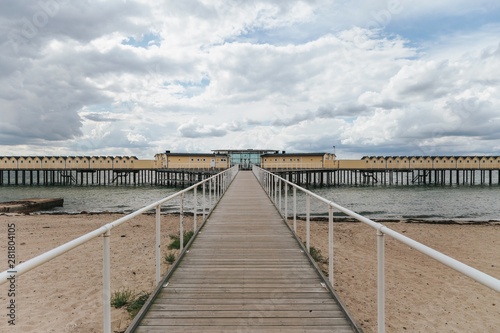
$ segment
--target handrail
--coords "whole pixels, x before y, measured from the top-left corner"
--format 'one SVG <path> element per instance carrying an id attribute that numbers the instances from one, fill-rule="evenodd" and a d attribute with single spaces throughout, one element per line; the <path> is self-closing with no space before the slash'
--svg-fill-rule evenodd
<path id="1" fill-rule="evenodd" d="M 463 274 L 484 285 L 500 293 L 500 280 L 463 263 L 429 247 L 397 232 L 379 223 L 373 221 L 369 219 L 320 196 L 289 181 L 257 166 L 254 166 L 253 171 L 256 177 L 284 218 L 288 220 L 287 195 L 288 191 L 287 186 L 282 186 L 282 184 L 287 184 L 293 188 L 293 203 L 294 207 L 293 216 L 293 229 L 296 233 L 296 191 L 299 190 L 306 194 L 306 248 L 310 252 L 310 198 L 312 197 L 328 205 L 329 209 L 329 231 L 328 235 L 329 243 L 329 281 L 333 289 L 333 208 L 336 209 L 353 218 L 368 225 L 377 231 L 377 241 L 378 263 L 377 267 L 378 275 L 378 332 L 381 333 L 385 332 L 385 299 L 384 252 L 384 235 L 387 235 L 412 248 Z M 282 213 L 281 204 L 281 189 L 285 187 L 285 211 Z M 280 190 L 279 199 L 277 194 Z"/>
<path id="2" fill-rule="evenodd" d="M 198 186 L 203 186 L 203 196 L 202 200 L 203 220 L 204 221 L 216 205 L 238 172 L 238 166 L 233 167 L 158 201 L 153 203 L 84 235 L 57 247 L 20 264 L 11 269 L 4 271 L 0 273 L 0 285 L 4 284 L 10 280 L 24 274 L 33 269 L 44 264 L 53 259 L 99 236 L 103 236 L 104 247 L 103 252 L 103 290 L 104 332 L 111 333 L 110 284 L 110 249 L 109 238 L 111 230 L 139 215 L 155 209 L 156 213 L 156 283 L 160 283 L 160 267 L 161 263 L 160 256 L 160 218 L 161 206 L 167 202 L 178 197 L 181 197 L 180 210 L 180 235 L 181 251 L 183 246 L 183 202 L 184 194 L 193 190 L 195 199 Z M 194 227 L 196 232 L 198 204 L 196 199 L 194 202 L 193 212 L 194 220 Z M 208 203 L 209 212 L 207 216 L 206 209 L 205 189 L 208 183 L 209 194 Z"/>

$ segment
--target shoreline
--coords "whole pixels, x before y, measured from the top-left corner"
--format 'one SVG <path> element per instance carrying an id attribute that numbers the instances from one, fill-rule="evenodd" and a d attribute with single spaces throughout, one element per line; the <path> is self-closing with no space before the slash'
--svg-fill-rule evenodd
<path id="1" fill-rule="evenodd" d="M 372 221 L 379 223 L 397 223 L 430 224 L 453 225 L 500 225 L 500 219 L 478 220 L 465 219 L 459 218 L 451 219 L 447 218 L 439 219 L 411 218 L 403 218 L 399 219 L 389 218 L 373 218 Z M 85 211 L 77 212 L 39 211 L 37 212 L 28 212 L 24 213 L 20 212 L 0 212 L 0 216 L 41 216 L 45 215 L 54 216 L 68 216 L 91 215 L 103 216 L 116 215 L 125 216 L 134 212 L 111 212 L 107 211 L 97 212 L 89 212 Z M 338 223 L 363 223 L 351 217 L 335 217 L 334 215 L 333 222 Z M 311 215 L 310 220 L 312 222 L 328 222 L 328 217 Z M 179 212 L 165 211 L 160 212 L 162 216 L 171 215 L 178 216 Z M 306 215 L 297 215 L 297 221 L 306 221 Z M 194 216 L 193 212 L 186 211 L 183 216 Z M 150 212 L 143 213 L 142 215 L 155 215 L 154 209 Z M 293 216 L 289 216 L 289 221 Z M 199 217 L 202 213 L 198 212 Z"/>

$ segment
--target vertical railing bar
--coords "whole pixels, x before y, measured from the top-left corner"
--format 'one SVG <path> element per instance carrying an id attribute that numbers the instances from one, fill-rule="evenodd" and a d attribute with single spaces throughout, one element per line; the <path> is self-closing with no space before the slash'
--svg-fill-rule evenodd
<path id="1" fill-rule="evenodd" d="M 272 200 L 272 177 L 269 173 L 268 175 L 268 195 L 271 200 Z"/>
<path id="2" fill-rule="evenodd" d="M 211 178 L 208 183 L 209 183 L 209 210 L 211 210 L 212 206 L 212 186 L 213 178 Z"/>
<path id="3" fill-rule="evenodd" d="M 310 195 L 308 192 L 306 195 L 306 245 L 308 253 L 310 253 Z"/>
<path id="4" fill-rule="evenodd" d="M 206 217 L 206 211 L 205 213 L 206 207 L 206 192 L 205 190 L 206 186 L 206 182 L 202 184 L 202 192 L 203 200 L 202 198 L 203 212 L 203 222 L 205 221 Z"/>
<path id="5" fill-rule="evenodd" d="M 297 231 L 297 202 L 296 187 L 293 187 L 293 227 L 295 234 Z"/>
<path id="6" fill-rule="evenodd" d="M 274 175 L 273 180 L 273 184 L 274 198 L 274 202 L 276 206 L 277 200 L 277 182 L 278 180 L 276 176 Z"/>
<path id="7" fill-rule="evenodd" d="M 182 251 L 184 246 L 184 227 L 183 223 L 184 205 L 184 194 L 185 193 L 181 194 L 180 211 L 179 230 L 180 238 L 180 251 Z"/>
<path id="8" fill-rule="evenodd" d="M 333 207 L 329 205 L 329 231 L 328 235 L 329 241 L 329 279 L 332 286 L 333 288 L 334 284 L 334 238 L 333 217 Z"/>
<path id="9" fill-rule="evenodd" d="M 156 285 L 160 284 L 161 276 L 161 223 L 161 205 L 156 206 L 156 229 L 155 234 L 156 248 L 155 252 L 156 256 Z"/>
<path id="10" fill-rule="evenodd" d="M 194 190 L 193 207 L 193 231 L 196 232 L 197 230 L 197 212 L 198 208 L 197 195 L 197 189 L 195 186 Z"/>
<path id="11" fill-rule="evenodd" d="M 284 186 L 285 186 L 284 197 L 285 197 L 284 202 L 284 216 L 285 220 L 287 223 L 288 225 L 288 184 L 285 183 Z"/>
<path id="12" fill-rule="evenodd" d="M 279 212 L 281 216 L 282 214 L 282 183 L 281 179 L 278 178 L 278 182 L 279 186 L 278 184 L 279 200 Z"/>
<path id="13" fill-rule="evenodd" d="M 111 289 L 110 256 L 110 232 L 108 229 L 103 235 L 103 326 L 103 332 L 107 333 L 111 333 Z"/>
<path id="14" fill-rule="evenodd" d="M 377 302 L 378 318 L 377 322 L 378 326 L 378 333 L 385 333 L 385 274 L 384 270 L 385 262 L 385 245 L 384 234 L 378 230 L 377 233 L 377 254 L 378 258 L 377 265 L 377 291 Z"/>

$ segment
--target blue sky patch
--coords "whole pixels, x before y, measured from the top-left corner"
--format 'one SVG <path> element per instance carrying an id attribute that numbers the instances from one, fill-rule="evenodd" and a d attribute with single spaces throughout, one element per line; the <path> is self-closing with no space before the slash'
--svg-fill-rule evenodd
<path id="1" fill-rule="evenodd" d="M 147 33 L 143 35 L 142 34 L 141 38 L 136 40 L 134 37 L 129 37 L 121 43 L 124 45 L 129 45 L 134 47 L 143 48 L 147 49 L 148 48 L 153 45 L 160 46 L 161 44 L 161 39 L 160 35 L 153 33 Z"/>

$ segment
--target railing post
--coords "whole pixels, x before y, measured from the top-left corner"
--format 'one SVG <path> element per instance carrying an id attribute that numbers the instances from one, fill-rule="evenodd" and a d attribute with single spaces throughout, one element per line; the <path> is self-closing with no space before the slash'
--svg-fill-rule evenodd
<path id="1" fill-rule="evenodd" d="M 222 175 L 219 175 L 218 178 L 218 185 L 217 189 L 218 193 L 217 202 L 219 201 L 222 193 Z"/>
<path id="2" fill-rule="evenodd" d="M 208 181 L 209 185 L 209 210 L 211 209 L 212 205 L 212 186 L 213 178 L 210 178 L 209 183 Z"/>
<path id="3" fill-rule="evenodd" d="M 306 195 L 306 245 L 308 253 L 310 253 L 310 195 L 308 192 Z"/>
<path id="4" fill-rule="evenodd" d="M 288 184 L 286 183 L 283 185 L 285 186 L 284 201 L 284 214 L 285 220 L 287 223 L 288 225 Z"/>
<path id="5" fill-rule="evenodd" d="M 377 286 L 378 291 L 377 295 L 378 301 L 377 300 L 378 308 L 378 321 L 377 319 L 378 327 L 378 333 L 385 333 L 385 274 L 384 270 L 385 262 L 385 251 L 384 249 L 385 245 L 384 234 L 378 230 L 377 233 L 377 252 L 378 256 L 377 269 L 377 273 L 378 277 Z"/>
<path id="6" fill-rule="evenodd" d="M 297 203 L 296 188 L 294 185 L 293 190 L 293 227 L 295 234 L 297 230 L 296 224 L 297 220 Z"/>
<path id="7" fill-rule="evenodd" d="M 161 232 L 161 207 L 159 204 L 156 208 L 156 284 L 157 286 L 160 282 L 161 276 L 161 236 L 160 238 Z"/>
<path id="8" fill-rule="evenodd" d="M 184 246 L 184 229 L 183 222 L 184 204 L 184 194 L 181 194 L 180 211 L 180 221 L 179 226 L 180 238 L 180 251 L 182 251 Z"/>
<path id="9" fill-rule="evenodd" d="M 281 194 L 282 187 L 282 183 L 281 179 L 278 178 L 278 190 L 279 196 L 278 194 L 279 202 L 279 206 L 278 204 L 279 210 L 280 215 L 282 215 L 282 192 Z"/>
<path id="10" fill-rule="evenodd" d="M 104 325 L 103 328 L 103 332 L 107 333 L 111 333 L 111 285 L 110 262 L 110 232 L 108 229 L 103 235 L 103 321 Z"/>
<path id="11" fill-rule="evenodd" d="M 333 207 L 329 205 L 329 231 L 328 235 L 329 241 L 329 279 L 332 286 L 333 288 L 334 284 L 334 238 L 333 217 Z"/>
<path id="12" fill-rule="evenodd" d="M 205 213 L 206 207 L 206 195 L 205 190 L 206 186 L 206 182 L 202 184 L 202 193 L 203 199 L 202 197 L 203 214 L 203 222 L 205 221 L 206 215 L 206 211 Z"/>
<path id="13" fill-rule="evenodd" d="M 272 200 L 272 175 L 270 174 L 268 174 L 268 195 L 271 200 Z"/>
<path id="14" fill-rule="evenodd" d="M 198 208 L 197 195 L 197 189 L 195 186 L 194 190 L 193 207 L 193 229 L 195 233 L 197 230 L 197 212 Z"/>
<path id="15" fill-rule="evenodd" d="M 278 181 L 276 176 L 274 174 L 273 177 L 273 186 L 274 198 L 274 202 L 276 206 L 277 200 L 277 181 Z"/>

